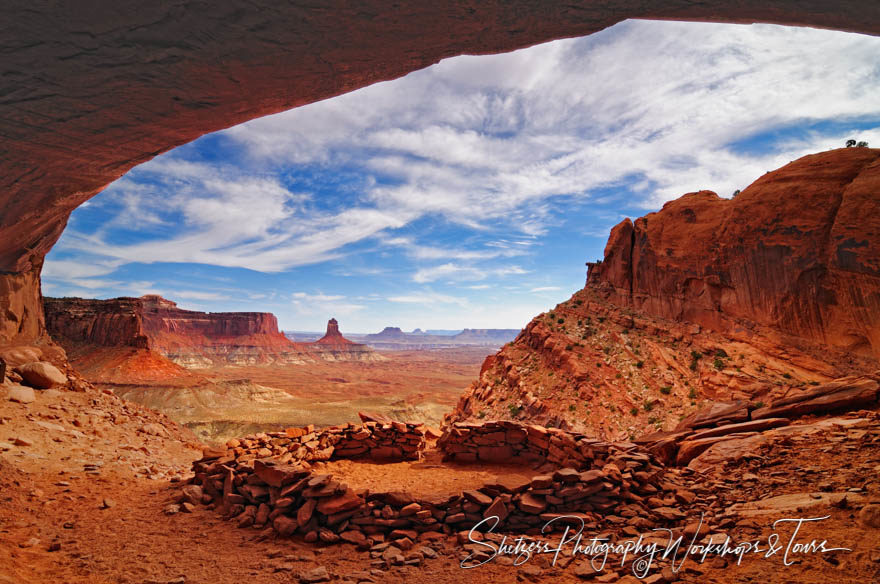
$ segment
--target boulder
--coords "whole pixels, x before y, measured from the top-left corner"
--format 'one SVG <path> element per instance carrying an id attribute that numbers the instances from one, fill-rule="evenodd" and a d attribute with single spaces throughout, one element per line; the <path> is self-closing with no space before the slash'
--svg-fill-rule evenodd
<path id="1" fill-rule="evenodd" d="M 53 387 L 66 384 L 68 380 L 67 376 L 50 363 L 44 362 L 31 362 L 16 367 L 15 370 L 22 378 L 25 384 L 37 389 L 49 389 Z"/>
<path id="2" fill-rule="evenodd" d="M 24 404 L 35 402 L 36 398 L 35 393 L 32 388 L 14 384 L 9 386 L 8 385 L 7 396 L 7 400 Z"/>
<path id="3" fill-rule="evenodd" d="M 880 529 L 880 504 L 870 504 L 863 507 L 859 513 L 859 520 L 864 526 L 873 528 Z"/>
<path id="4" fill-rule="evenodd" d="M 286 536 L 293 535 L 298 527 L 297 521 L 285 515 L 279 515 L 274 519 L 273 524 L 274 529 L 279 535 Z"/>

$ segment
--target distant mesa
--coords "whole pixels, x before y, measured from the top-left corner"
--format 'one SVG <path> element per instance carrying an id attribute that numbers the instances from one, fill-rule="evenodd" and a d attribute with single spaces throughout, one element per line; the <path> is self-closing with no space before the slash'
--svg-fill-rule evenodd
<path id="1" fill-rule="evenodd" d="M 256 312 L 226 312 L 210 313 L 180 309 L 175 302 L 156 295 L 146 295 L 139 298 L 124 297 L 105 300 L 73 298 L 44 298 L 48 333 L 70 353 L 93 360 L 98 352 L 125 347 L 143 349 L 151 353 L 154 361 L 161 358 L 187 368 L 202 368 L 229 365 L 296 364 L 314 361 L 304 346 L 289 341 L 279 330 L 276 317 L 272 313 Z"/>
<path id="2" fill-rule="evenodd" d="M 381 332 L 358 337 L 359 340 L 378 350 L 417 350 L 462 347 L 479 347 L 498 348 L 516 338 L 520 331 L 519 329 L 465 329 L 458 331 L 424 331 L 419 328 L 414 329 L 412 333 L 406 333 L 399 327 L 385 327 Z"/>
<path id="3" fill-rule="evenodd" d="M 372 360 L 383 359 L 365 346 L 354 343 L 341 336 L 335 319 L 330 321 L 326 335 L 316 343 L 295 343 L 279 331 L 276 316 L 265 312 L 224 312 L 210 313 L 180 309 L 175 302 L 156 295 L 146 295 L 139 298 L 124 297 L 106 300 L 71 298 L 44 298 L 48 333 L 64 347 L 76 365 L 95 381 L 126 381 L 113 376 L 127 378 L 133 381 L 143 381 L 150 377 L 167 378 L 189 375 L 183 368 L 205 368 L 234 365 L 238 366 L 307 364 L 319 360 Z"/>

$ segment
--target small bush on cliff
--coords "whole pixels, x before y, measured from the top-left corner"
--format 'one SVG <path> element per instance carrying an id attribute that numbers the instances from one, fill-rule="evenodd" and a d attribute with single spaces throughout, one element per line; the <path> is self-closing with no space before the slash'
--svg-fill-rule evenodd
<path id="1" fill-rule="evenodd" d="M 643 407 L 646 412 L 649 412 L 653 410 L 654 406 L 654 402 L 650 400 L 646 400 L 643 404 Z"/>
<path id="2" fill-rule="evenodd" d="M 717 349 L 715 353 L 715 357 L 720 358 L 727 358 L 729 357 L 727 353 L 722 349 Z"/>
<path id="3" fill-rule="evenodd" d="M 696 390 L 695 388 L 691 388 L 689 392 L 688 397 L 692 400 L 696 398 Z"/>
<path id="4" fill-rule="evenodd" d="M 723 369 L 725 364 L 723 360 L 717 357 L 714 361 L 714 367 L 719 370 Z"/>
<path id="5" fill-rule="evenodd" d="M 670 386 L 663 386 L 660 388 L 660 392 L 665 395 L 669 395 L 671 392 L 672 387 Z"/>
<path id="6" fill-rule="evenodd" d="M 633 416 L 637 416 L 639 412 L 638 408 L 634 407 L 632 407 L 630 411 L 630 414 Z"/>
<path id="7" fill-rule="evenodd" d="M 511 404 L 508 406 L 511 417 L 515 417 L 520 413 L 522 409 L 521 407 L 514 404 Z"/>
<path id="8" fill-rule="evenodd" d="M 691 353 L 692 360 L 697 361 L 703 357 L 702 353 L 698 352 L 699 351 L 692 350 Z"/>
<path id="9" fill-rule="evenodd" d="M 636 365 L 637 368 L 642 369 L 644 365 L 644 362 L 640 360 L 640 361 L 637 362 Z"/>

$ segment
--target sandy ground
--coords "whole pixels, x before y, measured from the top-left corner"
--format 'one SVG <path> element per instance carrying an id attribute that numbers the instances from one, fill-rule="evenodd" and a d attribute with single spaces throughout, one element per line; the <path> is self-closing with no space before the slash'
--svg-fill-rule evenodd
<path id="1" fill-rule="evenodd" d="M 163 509 L 179 492 L 178 479 L 185 478 L 191 461 L 199 455 L 189 435 L 161 416 L 98 391 L 39 393 L 36 403 L 25 405 L 0 400 L 0 575 L 0 583 L 109 583 L 211 584 L 300 582 L 299 575 L 322 565 L 335 582 L 384 582 L 479 583 L 529 581 L 550 582 L 582 582 L 574 570 L 585 563 L 581 557 L 571 561 L 569 548 L 555 567 L 549 566 L 549 556 L 539 556 L 519 567 L 504 565 L 501 558 L 477 569 L 463 570 L 458 563 L 468 552 L 454 536 L 429 545 L 439 553 L 436 559 L 425 558 L 420 566 L 387 567 L 350 546 L 315 547 L 295 539 L 266 538 L 256 529 L 238 529 L 202 507 L 191 514 L 164 515 Z M 880 500 L 880 431 L 877 424 L 865 430 L 821 434 L 765 451 L 739 463 L 692 478 L 703 500 L 716 500 L 721 510 L 743 501 L 772 501 L 775 494 L 805 495 L 808 503 L 778 503 L 769 516 L 730 519 L 726 527 L 712 525 L 739 541 L 767 540 L 772 518 L 829 516 L 828 520 L 802 529 L 800 540 L 827 539 L 830 546 L 849 547 L 853 551 L 792 556 L 793 564 L 785 566 L 781 557 L 748 556 L 739 567 L 734 561 L 710 560 L 703 564 L 689 561 L 676 576 L 681 582 L 860 584 L 880 581 L 880 530 L 859 524 L 857 514 L 864 501 Z M 431 458 L 421 463 L 379 465 L 332 463 L 345 479 L 369 487 L 392 481 L 394 486 L 447 489 L 470 485 L 498 468 L 439 469 Z M 811 500 L 810 494 L 859 488 L 860 503 L 842 507 Z M 614 562 L 587 582 L 635 582 Z M 614 539 L 626 539 L 625 533 L 608 531 Z M 651 575 L 660 575 L 661 561 Z M 417 542 L 416 551 L 428 545 Z"/>

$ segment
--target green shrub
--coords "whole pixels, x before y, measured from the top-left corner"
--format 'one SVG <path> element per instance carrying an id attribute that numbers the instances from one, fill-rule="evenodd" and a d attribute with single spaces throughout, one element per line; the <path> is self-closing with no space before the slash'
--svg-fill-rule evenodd
<path id="1" fill-rule="evenodd" d="M 630 411 L 631 415 L 635 416 L 638 415 L 639 411 L 638 408 L 634 407 L 632 407 Z"/>
<path id="2" fill-rule="evenodd" d="M 644 365 L 644 362 L 640 360 L 640 361 L 637 362 L 636 365 L 637 368 L 642 369 Z"/>
<path id="3" fill-rule="evenodd" d="M 576 406 L 574 404 L 570 404 L 569 407 L 569 411 L 573 412 L 576 411 Z"/>
<path id="4" fill-rule="evenodd" d="M 702 353 L 698 352 L 699 351 L 692 350 L 691 353 L 692 360 L 697 361 L 703 357 Z"/>
<path id="5" fill-rule="evenodd" d="M 720 358 L 728 358 L 728 354 L 722 349 L 717 349 L 715 353 L 715 357 Z"/>
<path id="6" fill-rule="evenodd" d="M 650 400 L 646 400 L 643 404 L 643 409 L 647 412 L 649 412 L 653 410 L 654 406 L 654 402 Z"/>
<path id="7" fill-rule="evenodd" d="M 521 412 L 522 408 L 514 404 L 511 404 L 508 406 L 511 417 L 515 417 Z"/>
<path id="8" fill-rule="evenodd" d="M 669 395 L 671 393 L 672 387 L 670 386 L 664 386 L 660 388 L 660 392 L 665 395 Z"/>
<path id="9" fill-rule="evenodd" d="M 717 357 L 714 361 L 714 367 L 719 370 L 723 369 L 725 364 L 723 360 Z"/>
<path id="10" fill-rule="evenodd" d="M 565 323 L 565 319 L 563 318 L 558 318 L 557 320 L 557 324 L 563 324 Z"/>
<path id="11" fill-rule="evenodd" d="M 695 388 L 691 388 L 689 392 L 688 397 L 692 400 L 694 400 L 695 399 L 697 395 L 696 390 Z"/>
<path id="12" fill-rule="evenodd" d="M 787 372 L 782 374 L 783 378 L 787 379 L 791 379 L 792 377 L 790 373 Z"/>

